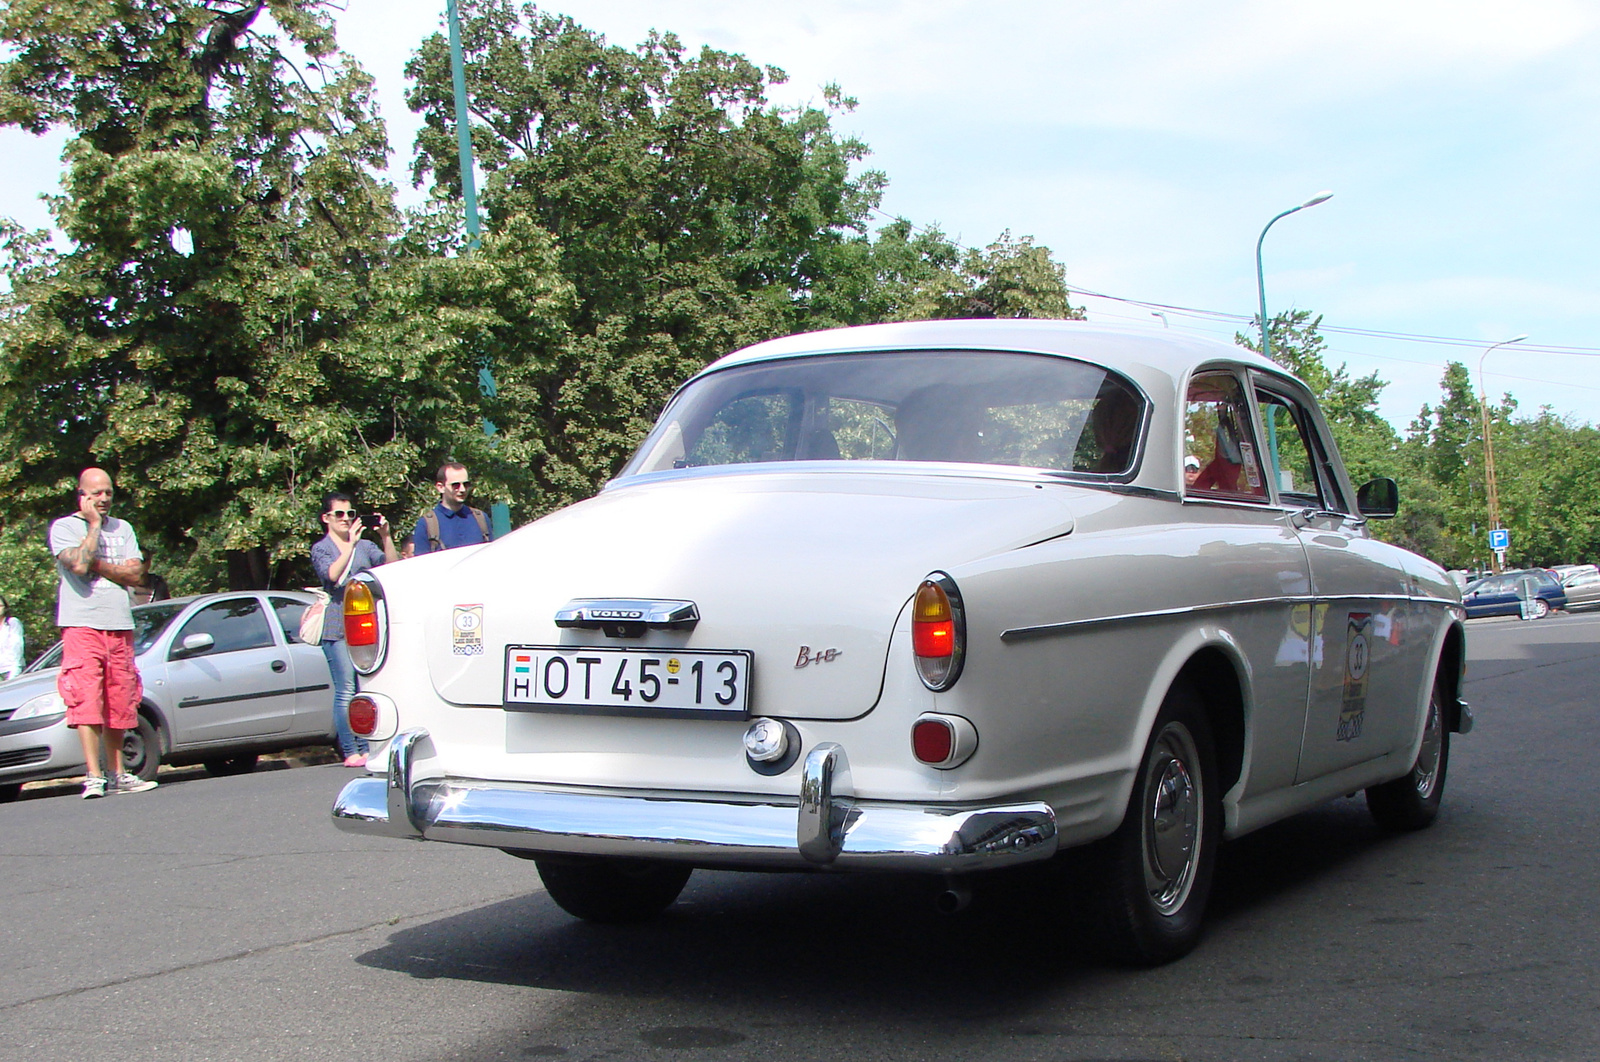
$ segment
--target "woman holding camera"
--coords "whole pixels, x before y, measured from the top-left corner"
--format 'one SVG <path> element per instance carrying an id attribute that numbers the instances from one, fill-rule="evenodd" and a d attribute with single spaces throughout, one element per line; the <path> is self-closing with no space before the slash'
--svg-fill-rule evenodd
<path id="1" fill-rule="evenodd" d="M 323 498 L 321 517 L 328 534 L 311 547 L 311 561 L 324 590 L 330 595 L 320 646 L 329 664 L 334 696 L 334 719 L 339 749 L 346 767 L 365 767 L 368 742 L 355 736 L 348 721 L 348 706 L 356 690 L 356 675 L 345 641 L 343 614 L 344 587 L 355 574 L 399 558 L 387 519 L 378 514 L 364 522 L 357 512 L 350 494 L 334 491 Z M 377 531 L 383 548 L 362 537 L 369 522 Z"/>

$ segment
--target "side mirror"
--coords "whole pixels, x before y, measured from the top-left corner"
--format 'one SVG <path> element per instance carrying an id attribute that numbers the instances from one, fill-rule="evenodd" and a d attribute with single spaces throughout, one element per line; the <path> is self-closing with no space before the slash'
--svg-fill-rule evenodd
<path id="1" fill-rule="evenodd" d="M 187 636 L 183 639 L 175 655 L 188 656 L 204 652 L 214 647 L 215 643 L 213 636 L 207 633 L 195 633 Z"/>
<path id="2" fill-rule="evenodd" d="M 1358 490 L 1357 499 L 1357 507 L 1362 516 L 1373 519 L 1391 519 L 1397 514 L 1399 503 L 1398 486 L 1392 478 L 1375 478 L 1362 485 Z"/>

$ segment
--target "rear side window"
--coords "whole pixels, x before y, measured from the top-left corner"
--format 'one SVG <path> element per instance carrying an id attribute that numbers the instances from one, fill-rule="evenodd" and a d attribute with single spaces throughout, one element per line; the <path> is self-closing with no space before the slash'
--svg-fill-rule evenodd
<path id="1" fill-rule="evenodd" d="M 300 623 L 307 605 L 297 600 L 273 595 L 270 600 L 277 622 L 286 642 L 290 644 L 300 643 L 299 632 Z"/>
<path id="2" fill-rule="evenodd" d="M 213 646 L 201 652 L 189 654 L 193 657 L 216 655 L 224 653 L 273 646 L 275 642 L 259 601 L 253 597 L 224 600 L 212 603 L 199 611 L 181 629 L 173 644 L 175 652 L 191 634 L 210 634 L 214 641 Z"/>
<path id="3" fill-rule="evenodd" d="M 1266 501 L 1267 493 L 1262 469 L 1251 428 L 1251 418 L 1239 380 L 1231 372 L 1202 373 L 1191 380 L 1185 410 L 1185 478 L 1187 491 L 1192 495 L 1240 500 Z"/>

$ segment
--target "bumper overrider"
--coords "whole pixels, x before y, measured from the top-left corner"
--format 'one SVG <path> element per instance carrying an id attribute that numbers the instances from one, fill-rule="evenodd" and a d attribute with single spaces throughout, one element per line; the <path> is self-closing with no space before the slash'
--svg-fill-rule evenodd
<path id="1" fill-rule="evenodd" d="M 835 781 L 849 769 L 843 748 L 836 743 L 820 743 L 806 756 L 796 799 L 642 795 L 464 778 L 412 778 L 419 747 L 428 740 L 428 731 L 414 728 L 394 737 L 386 777 L 363 777 L 346 785 L 331 809 L 335 824 L 348 832 L 478 845 L 516 851 L 668 860 L 710 867 L 878 869 L 954 873 L 994 868 L 1050 858 L 1057 849 L 1056 817 L 1049 804 L 1038 802 L 963 808 L 855 800 L 834 794 Z"/>

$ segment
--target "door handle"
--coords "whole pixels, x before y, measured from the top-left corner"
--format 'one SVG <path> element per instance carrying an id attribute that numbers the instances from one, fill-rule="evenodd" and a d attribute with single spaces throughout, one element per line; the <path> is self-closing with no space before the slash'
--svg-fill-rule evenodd
<path id="1" fill-rule="evenodd" d="M 279 673 L 286 671 L 286 665 L 285 661 L 279 660 L 273 660 L 270 665 L 272 671 Z"/>

